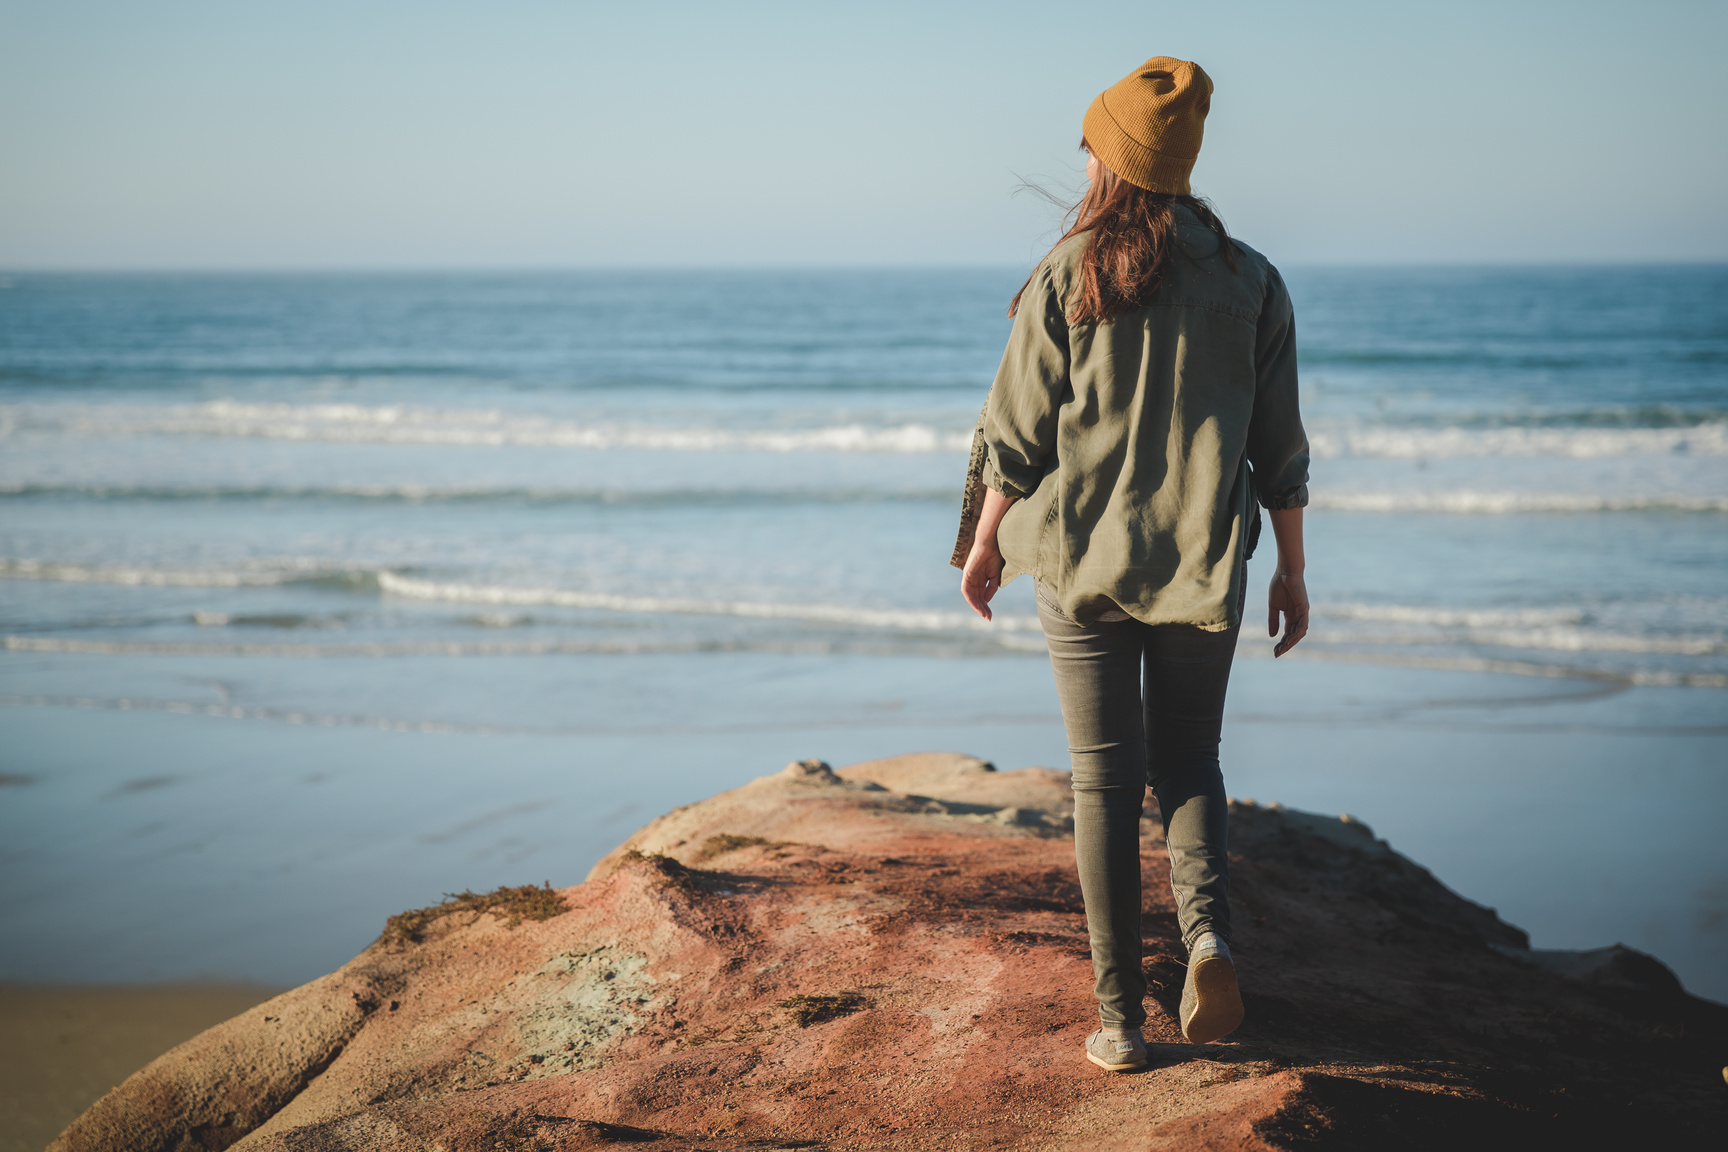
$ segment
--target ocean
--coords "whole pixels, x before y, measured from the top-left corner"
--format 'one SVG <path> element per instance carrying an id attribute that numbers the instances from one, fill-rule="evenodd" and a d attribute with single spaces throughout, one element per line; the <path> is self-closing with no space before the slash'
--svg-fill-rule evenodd
<path id="1" fill-rule="evenodd" d="M 811 754 L 835 761 L 948 747 L 1012 766 L 1067 763 L 1027 581 L 1004 590 L 993 626 L 968 615 L 948 564 L 970 431 L 1000 355 L 1018 269 L 383 275 L 8 275 L 0 278 L 0 746 L 0 978 L 113 981 L 205 977 L 290 982 L 317 976 L 365 945 L 388 914 L 466 887 L 577 879 L 604 851 L 656 814 Z M 1232 793 L 1360 816 L 1447 881 L 1557 948 L 1625 943 L 1655 951 L 1704 995 L 1728 992 L 1728 357 L 1728 266 L 1292 270 L 1306 420 L 1315 455 L 1308 530 L 1314 629 L 1292 658 L 1272 664 L 1251 595 L 1223 751 Z"/>

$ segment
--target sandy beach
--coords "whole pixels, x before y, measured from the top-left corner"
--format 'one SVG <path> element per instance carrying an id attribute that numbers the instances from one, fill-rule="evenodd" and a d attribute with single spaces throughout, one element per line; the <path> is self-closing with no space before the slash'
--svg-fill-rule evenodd
<path id="1" fill-rule="evenodd" d="M 0 983 L 0 1149 L 4 1152 L 38 1152 L 81 1112 L 138 1069 L 176 1045 L 278 993 L 280 989 L 228 984 L 133 986 L 24 985 Z"/>

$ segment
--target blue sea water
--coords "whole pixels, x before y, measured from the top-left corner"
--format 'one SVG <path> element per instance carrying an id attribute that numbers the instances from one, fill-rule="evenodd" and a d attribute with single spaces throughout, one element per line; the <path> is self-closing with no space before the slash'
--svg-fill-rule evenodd
<path id="1" fill-rule="evenodd" d="M 547 878 L 563 884 L 652 815 L 807 754 L 839 760 L 944 746 L 1019 765 L 1065 761 L 1028 589 L 1007 588 L 995 626 L 966 614 L 947 566 L 969 433 L 1009 328 L 1003 309 L 1023 273 L 1005 270 L 384 275 L 11 275 L 0 279 L 0 920 L 0 977 L 307 979 L 362 947 L 385 914 L 456 888 Z M 1270 665 L 1265 640 L 1245 633 L 1225 748 L 1233 791 L 1356 812 L 1455 885 L 1561 947 L 1626 941 L 1658 951 L 1697 989 L 1728 998 L 1728 640 L 1728 267 L 1293 270 L 1305 412 L 1315 457 L 1309 532 L 1315 628 L 1293 660 Z M 1636 884 L 1621 859 L 1588 882 L 1589 860 L 1615 850 L 1655 871 Z M 1640 844 L 1604 813 L 1638 811 Z"/>

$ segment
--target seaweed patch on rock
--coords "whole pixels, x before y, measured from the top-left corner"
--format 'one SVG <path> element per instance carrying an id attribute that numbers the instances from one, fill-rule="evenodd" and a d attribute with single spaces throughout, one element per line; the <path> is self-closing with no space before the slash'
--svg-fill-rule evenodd
<path id="1" fill-rule="evenodd" d="M 759 847 L 771 850 L 782 850 L 803 847 L 788 841 L 778 841 L 759 836 L 743 836 L 730 833 L 718 833 L 707 838 L 695 854 L 697 861 L 704 861 L 752 847 Z"/>
<path id="2" fill-rule="evenodd" d="M 471 914 L 468 924 L 486 913 L 502 918 L 507 928 L 515 928 L 525 920 L 538 921 L 546 920 L 567 910 L 563 897 L 546 881 L 543 886 L 502 886 L 490 892 L 482 894 L 467 890 L 446 896 L 440 904 L 402 912 L 388 918 L 380 941 L 389 947 L 422 942 L 424 930 L 435 922 L 450 916 L 466 913 Z"/>
<path id="3" fill-rule="evenodd" d="M 799 1027 L 804 1028 L 852 1014 L 866 1007 L 868 1002 L 860 992 L 846 991 L 834 994 L 804 994 L 786 998 L 776 1003 L 776 1007 L 790 1010 Z"/>

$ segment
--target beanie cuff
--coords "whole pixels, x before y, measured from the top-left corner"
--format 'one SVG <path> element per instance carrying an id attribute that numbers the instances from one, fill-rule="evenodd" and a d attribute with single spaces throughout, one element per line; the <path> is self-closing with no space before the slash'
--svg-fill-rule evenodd
<path id="1" fill-rule="evenodd" d="M 1151 192 L 1179 195 L 1191 195 L 1190 174 L 1198 157 L 1179 157 L 1151 149 L 1128 135 L 1110 114 L 1101 95 L 1091 105 L 1083 119 L 1083 133 L 1092 153 L 1113 172 L 1130 183 Z"/>

